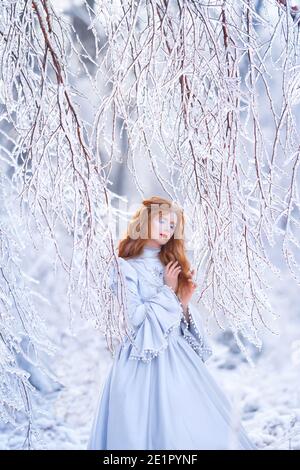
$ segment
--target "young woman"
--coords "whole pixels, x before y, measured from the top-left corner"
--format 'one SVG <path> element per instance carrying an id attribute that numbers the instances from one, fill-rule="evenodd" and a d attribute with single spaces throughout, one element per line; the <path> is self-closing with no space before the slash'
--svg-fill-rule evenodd
<path id="1" fill-rule="evenodd" d="M 201 316 L 197 307 L 190 302 L 196 286 L 184 246 L 184 216 L 182 211 L 174 202 L 158 197 L 153 197 L 144 201 L 129 224 L 126 236 L 118 245 L 118 262 L 121 272 L 122 282 L 114 266 L 111 271 L 111 288 L 115 294 L 120 288 L 120 283 L 125 281 L 127 318 L 132 332 L 131 340 L 126 336 L 124 342 L 119 345 L 100 397 L 87 449 L 143 449 L 147 450 L 220 449 L 255 449 L 240 422 L 235 420 L 233 406 L 210 374 L 205 363 L 212 354 L 212 350 L 204 333 Z"/>

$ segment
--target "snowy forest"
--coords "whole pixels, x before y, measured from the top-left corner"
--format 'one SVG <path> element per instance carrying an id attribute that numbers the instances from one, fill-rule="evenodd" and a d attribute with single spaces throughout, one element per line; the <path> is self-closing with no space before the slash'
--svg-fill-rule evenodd
<path id="1" fill-rule="evenodd" d="M 85 449 L 98 397 L 115 354 L 125 313 L 109 290 L 108 269 L 128 222 L 143 198 L 159 195 L 176 201 L 185 212 L 187 253 L 198 275 L 194 300 L 202 311 L 206 330 L 214 351 L 206 366 L 231 399 L 252 441 L 262 450 L 300 450 L 300 202 L 299 198 L 300 120 L 300 0 L 73 0 L 0 0 L 0 163 L 0 234 L 1 250 L 0 287 L 0 450 L 25 449 Z"/>

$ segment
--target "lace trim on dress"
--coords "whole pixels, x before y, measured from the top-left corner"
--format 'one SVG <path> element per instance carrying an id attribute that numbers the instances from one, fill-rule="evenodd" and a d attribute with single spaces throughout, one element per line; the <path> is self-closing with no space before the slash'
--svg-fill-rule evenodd
<path id="1" fill-rule="evenodd" d="M 168 323 L 163 326 L 163 320 L 155 315 L 149 315 L 144 321 L 136 333 L 134 340 L 130 341 L 133 349 L 130 352 L 129 359 L 140 360 L 144 362 L 150 362 L 153 358 L 157 356 L 168 347 L 168 338 L 170 334 L 176 327 L 180 327 L 181 317 L 180 311 L 170 310 L 170 313 L 163 319 Z M 173 295 L 182 310 L 182 305 L 173 289 L 165 284 L 159 288 L 157 292 L 159 293 L 165 290 L 169 294 Z M 148 342 L 156 343 L 160 344 L 155 348 L 147 348 L 143 346 L 146 335 Z"/>
<path id="2" fill-rule="evenodd" d="M 180 320 L 177 320 L 174 324 L 169 327 L 164 334 L 164 341 L 165 341 L 160 347 L 155 349 L 148 348 L 142 348 L 142 350 L 140 350 L 138 355 L 135 355 L 132 351 L 130 354 L 129 359 L 136 360 L 140 360 L 144 362 L 149 362 L 154 358 L 157 356 L 167 348 L 169 344 L 168 341 L 168 337 L 172 330 L 179 326 L 180 326 Z M 137 346 L 133 343 L 132 344 L 133 347 L 138 350 Z"/>
<path id="3" fill-rule="evenodd" d="M 144 348 L 141 343 L 139 348 L 135 342 L 136 337 L 131 341 L 132 349 L 129 356 L 129 359 L 142 361 L 148 363 L 154 358 L 164 351 L 169 346 L 168 337 L 172 331 L 180 326 L 183 333 L 184 338 L 201 358 L 203 362 L 208 359 L 208 357 L 212 355 L 212 349 L 205 344 L 204 340 L 195 323 L 189 307 L 187 308 L 190 324 L 186 320 L 182 304 L 173 289 L 165 283 L 159 290 L 160 291 L 166 289 L 173 294 L 177 302 L 181 307 L 181 318 L 177 317 L 175 322 L 170 325 L 164 332 L 161 332 L 161 338 L 156 337 L 157 342 L 161 342 L 161 346 L 156 348 Z M 154 327 L 155 334 L 158 335 L 158 329 Z M 144 324 L 139 328 L 145 328 Z M 192 325 L 193 331 L 189 330 Z M 136 336 L 140 333 L 137 331 Z M 138 352 L 134 354 L 134 350 Z M 156 321 L 153 318 L 152 321 Z"/>
<path id="4" fill-rule="evenodd" d="M 184 316 L 182 319 L 182 329 L 184 337 L 190 345 L 200 357 L 204 363 L 212 354 L 212 350 L 205 342 L 203 337 L 199 331 L 195 323 L 189 307 L 188 308 L 188 313 L 190 324 L 190 326 L 186 320 Z M 193 331 L 191 328 L 192 325 Z"/>

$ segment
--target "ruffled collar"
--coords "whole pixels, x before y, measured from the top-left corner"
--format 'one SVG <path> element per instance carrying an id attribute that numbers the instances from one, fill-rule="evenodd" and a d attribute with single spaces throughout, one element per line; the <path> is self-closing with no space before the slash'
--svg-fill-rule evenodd
<path id="1" fill-rule="evenodd" d="M 139 256 L 139 258 L 155 259 L 159 259 L 159 254 L 161 249 L 160 247 L 156 247 L 144 246 L 142 253 Z"/>

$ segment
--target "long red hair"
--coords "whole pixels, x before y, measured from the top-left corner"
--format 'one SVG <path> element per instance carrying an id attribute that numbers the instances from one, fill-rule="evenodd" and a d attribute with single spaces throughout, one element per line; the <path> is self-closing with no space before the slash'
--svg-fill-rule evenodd
<path id="1" fill-rule="evenodd" d="M 183 211 L 176 203 L 164 198 L 158 196 L 154 196 L 150 198 L 143 200 L 141 206 L 134 214 L 128 225 L 126 233 L 124 237 L 118 244 L 118 256 L 125 258 L 130 258 L 135 257 L 142 253 L 143 248 L 147 241 L 147 239 L 151 239 L 151 224 L 153 216 L 158 213 L 175 212 L 177 216 L 177 221 L 175 231 L 167 243 L 161 246 L 159 257 L 162 263 L 166 265 L 171 261 L 178 261 L 181 267 L 181 271 L 178 277 L 178 288 L 176 293 L 181 295 L 189 283 L 188 279 L 190 275 L 190 264 L 185 253 L 184 228 L 185 223 Z M 148 238 L 141 238 L 140 234 L 148 234 Z"/>

